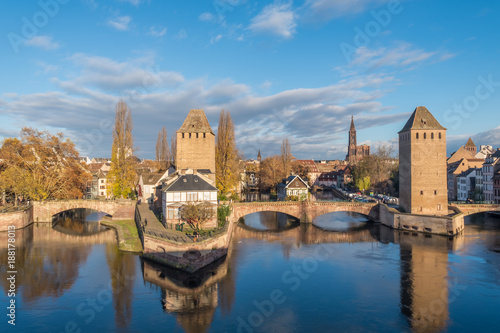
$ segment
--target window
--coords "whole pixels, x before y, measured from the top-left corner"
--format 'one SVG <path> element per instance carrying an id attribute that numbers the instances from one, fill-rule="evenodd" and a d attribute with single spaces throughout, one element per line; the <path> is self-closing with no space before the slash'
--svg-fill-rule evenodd
<path id="1" fill-rule="evenodd" d="M 420 194 L 423 195 L 423 191 L 420 191 Z"/>
<path id="2" fill-rule="evenodd" d="M 198 133 L 196 133 L 196 138 L 198 138 Z"/>
<path id="3" fill-rule="evenodd" d="M 442 134 L 440 132 L 439 134 L 439 139 L 443 138 L 442 137 Z"/>
<path id="4" fill-rule="evenodd" d="M 105 186 L 100 186 L 100 189 L 105 189 Z"/>
<path id="5" fill-rule="evenodd" d="M 191 133 L 189 133 L 189 138 L 191 138 Z"/>
<path id="6" fill-rule="evenodd" d="M 438 204 L 437 206 L 437 210 L 440 211 L 441 209 L 441 204 Z"/>
<path id="7" fill-rule="evenodd" d="M 437 190 L 434 190 L 434 194 L 437 195 Z"/>
<path id="8" fill-rule="evenodd" d="M 182 138 L 184 138 L 184 133 L 182 133 Z"/>
<path id="9" fill-rule="evenodd" d="M 424 133 L 424 139 L 426 139 L 426 133 Z"/>
<path id="10" fill-rule="evenodd" d="M 190 202 L 194 202 L 198 200 L 197 195 L 199 193 L 195 192 L 188 192 L 187 195 L 187 201 Z"/>
<path id="11" fill-rule="evenodd" d="M 431 139 L 434 139 L 434 133 L 431 133 Z"/>
<path id="12" fill-rule="evenodd" d="M 419 139 L 419 133 L 416 133 L 416 139 Z"/>
<path id="13" fill-rule="evenodd" d="M 206 138 L 206 133 L 203 133 L 203 138 Z"/>
<path id="14" fill-rule="evenodd" d="M 104 179 L 101 179 L 101 183 L 104 183 Z"/>
<path id="15" fill-rule="evenodd" d="M 104 192 L 101 192 L 101 196 L 104 196 Z"/>

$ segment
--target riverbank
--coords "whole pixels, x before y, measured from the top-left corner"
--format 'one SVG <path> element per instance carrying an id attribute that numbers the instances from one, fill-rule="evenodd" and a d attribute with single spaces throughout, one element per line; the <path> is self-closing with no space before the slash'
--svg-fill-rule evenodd
<path id="1" fill-rule="evenodd" d="M 101 224 L 112 228 L 116 230 L 117 234 L 117 240 L 119 249 L 123 251 L 137 253 L 142 253 L 143 249 L 142 245 L 137 229 L 136 224 L 134 220 L 119 220 L 117 221 L 105 216 L 101 221 Z"/>

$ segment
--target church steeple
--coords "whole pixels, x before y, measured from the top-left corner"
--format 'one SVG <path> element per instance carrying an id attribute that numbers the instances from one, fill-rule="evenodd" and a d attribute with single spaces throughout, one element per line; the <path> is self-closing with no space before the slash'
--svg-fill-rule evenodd
<path id="1" fill-rule="evenodd" d="M 350 129 L 350 131 L 355 131 L 355 127 L 353 117 L 353 116 L 352 114 Z"/>
<path id="2" fill-rule="evenodd" d="M 353 115 L 352 115 L 350 128 L 349 133 L 349 148 L 354 147 L 354 148 L 357 146 L 356 133 L 353 117 Z"/>
<path id="3" fill-rule="evenodd" d="M 258 152 L 257 159 L 260 163 L 261 161 L 261 155 L 260 148 Z"/>

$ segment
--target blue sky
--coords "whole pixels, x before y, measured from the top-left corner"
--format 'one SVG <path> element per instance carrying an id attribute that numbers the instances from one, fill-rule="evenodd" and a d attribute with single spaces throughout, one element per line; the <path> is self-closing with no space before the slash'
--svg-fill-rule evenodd
<path id="1" fill-rule="evenodd" d="M 359 143 L 372 145 L 391 144 L 397 149 L 397 133 L 416 106 L 425 105 L 448 130 L 448 153 L 454 151 L 471 136 L 477 144 L 500 146 L 500 3 L 493 1 L 460 2 L 456 1 L 317 0 L 285 1 L 218 0 L 204 1 L 118 0 L 114 1 L 69 0 L 44 0 L 28 2 L 11 2 L 0 11 L 0 68 L 3 78 L 0 82 L 0 139 L 17 135 L 24 125 L 56 132 L 61 131 L 75 142 L 84 156 L 110 156 L 111 132 L 116 102 L 122 97 L 132 109 L 137 156 L 154 159 L 156 137 L 162 126 L 166 126 L 169 136 L 179 128 L 190 109 L 203 108 L 215 132 L 220 109 L 230 111 L 236 126 L 237 143 L 248 158 L 255 158 L 259 148 L 265 157 L 279 152 L 282 139 L 288 137 L 292 145 L 292 152 L 297 158 L 341 159 L 345 157 L 350 116 L 354 114 Z"/>

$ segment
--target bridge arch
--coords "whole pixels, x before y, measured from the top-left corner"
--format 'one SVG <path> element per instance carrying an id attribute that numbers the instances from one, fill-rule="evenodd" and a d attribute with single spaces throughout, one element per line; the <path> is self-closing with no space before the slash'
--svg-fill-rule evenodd
<path id="1" fill-rule="evenodd" d="M 454 210 L 455 212 L 457 208 L 464 216 L 472 215 L 480 213 L 489 213 L 487 212 L 495 213 L 499 213 L 500 215 L 500 204 L 451 204 L 450 209 Z"/>
<path id="2" fill-rule="evenodd" d="M 297 218 L 301 222 L 306 223 L 310 223 L 317 217 L 328 213 L 348 211 L 351 212 L 356 212 L 367 216 L 373 221 L 379 222 L 379 211 L 377 203 L 368 203 L 346 202 L 330 201 L 332 202 L 263 202 L 237 203 L 233 204 L 231 216 L 235 222 L 241 217 L 255 212 L 272 211 L 281 212 Z"/>
<path id="3" fill-rule="evenodd" d="M 135 201 L 129 200 L 60 200 L 56 201 L 33 202 L 33 222 L 51 222 L 54 215 L 68 210 L 84 208 L 92 209 L 101 212 L 105 212 L 113 217 L 113 219 L 134 219 L 135 211 Z"/>

